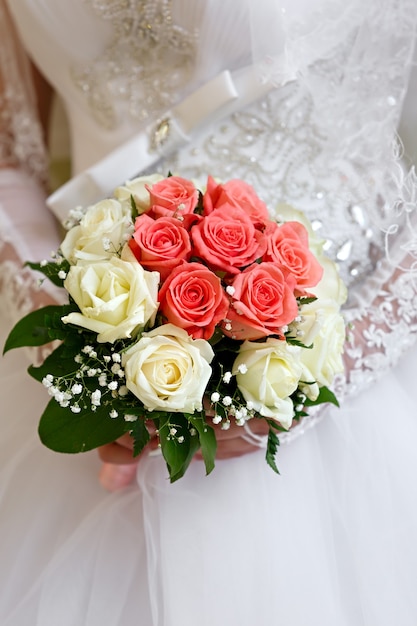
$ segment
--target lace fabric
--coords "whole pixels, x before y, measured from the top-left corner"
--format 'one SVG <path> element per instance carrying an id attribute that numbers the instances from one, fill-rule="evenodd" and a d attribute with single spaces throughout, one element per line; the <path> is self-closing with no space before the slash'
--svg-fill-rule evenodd
<path id="1" fill-rule="evenodd" d="M 0 0 L 0 35 L 2 43 L 0 49 L 0 166 L 8 166 L 21 167 L 31 175 L 42 182 L 46 182 L 47 164 L 47 158 L 40 124 L 38 120 L 36 109 L 36 101 L 31 77 L 29 61 L 18 39 L 6 5 L 5 0 Z"/>

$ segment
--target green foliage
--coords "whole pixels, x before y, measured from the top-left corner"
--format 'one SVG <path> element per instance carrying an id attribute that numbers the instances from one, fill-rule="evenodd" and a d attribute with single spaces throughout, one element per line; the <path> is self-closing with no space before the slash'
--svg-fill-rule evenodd
<path id="1" fill-rule="evenodd" d="M 268 436 L 266 454 L 265 458 L 267 463 L 272 469 L 275 473 L 279 474 L 280 473 L 277 466 L 276 461 L 276 455 L 280 444 L 279 439 L 276 433 L 271 425 L 270 426 Z"/>
<path id="2" fill-rule="evenodd" d="M 298 298 L 297 297 L 298 304 L 301 306 L 309 304 L 316 301 L 318 297 L 314 296 L 302 296 Z"/>
<path id="3" fill-rule="evenodd" d="M 74 309 L 74 305 L 66 305 L 62 306 L 56 305 L 50 305 L 31 312 L 20 320 L 17 323 L 11 331 L 7 339 L 3 349 L 3 354 L 12 349 L 28 346 L 33 347 L 44 345 L 57 338 L 61 338 L 66 335 L 65 326 L 61 321 L 61 317 L 67 314 Z"/>
<path id="4" fill-rule="evenodd" d="M 131 193 L 130 197 L 131 211 L 132 220 L 134 224 L 136 219 L 139 215 L 139 213 L 133 196 Z"/>
<path id="5" fill-rule="evenodd" d="M 198 433 L 203 458 L 207 475 L 214 469 L 217 446 L 217 442 L 213 428 L 207 424 L 202 415 L 198 417 L 191 415 L 186 415 L 189 421 Z"/>
<path id="6" fill-rule="evenodd" d="M 70 263 L 65 259 L 63 258 L 58 261 L 53 261 L 46 263 L 39 263 L 27 262 L 26 265 L 32 269 L 41 273 L 47 278 L 55 285 L 59 287 L 63 286 L 64 279 L 59 276 L 59 273 L 63 271 L 66 275 L 70 268 Z"/>
<path id="7" fill-rule="evenodd" d="M 159 422 L 159 437 L 162 453 L 167 465 L 170 477 L 170 481 L 174 482 L 183 476 L 199 446 L 198 437 L 194 437 L 190 434 L 187 421 L 184 415 L 180 413 L 169 414 Z M 173 429 L 177 430 L 173 435 Z"/>
<path id="8" fill-rule="evenodd" d="M 306 407 L 320 405 L 318 404 L 330 403 L 338 407 L 340 406 L 338 401 L 334 393 L 328 388 L 328 387 L 324 386 L 319 389 L 319 394 L 316 400 L 313 401 L 306 398 L 304 404 Z"/>
<path id="9" fill-rule="evenodd" d="M 143 418 L 138 416 L 138 419 L 135 421 L 130 423 L 131 430 L 130 433 L 133 438 L 134 442 L 134 446 L 133 450 L 134 456 L 138 456 L 142 452 L 144 448 L 150 441 L 150 436 Z"/>
<path id="10" fill-rule="evenodd" d="M 130 425 L 121 417 L 114 419 L 110 418 L 108 407 L 103 406 L 94 411 L 82 409 L 80 413 L 74 413 L 68 408 L 61 407 L 55 400 L 51 399 L 41 417 L 39 425 L 39 435 L 43 444 L 54 451 L 64 453 L 76 453 L 88 451 L 114 441 L 130 429 Z"/>

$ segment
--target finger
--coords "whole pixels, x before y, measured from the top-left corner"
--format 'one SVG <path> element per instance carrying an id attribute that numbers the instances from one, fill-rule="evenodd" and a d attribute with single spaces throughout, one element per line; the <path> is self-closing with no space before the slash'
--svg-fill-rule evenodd
<path id="1" fill-rule="evenodd" d="M 117 442 L 113 442 L 102 446 L 98 449 L 98 453 L 101 460 L 106 463 L 119 464 L 129 464 L 134 462 L 138 459 L 134 459 L 132 447 L 128 447 L 121 443 Z"/>
<path id="2" fill-rule="evenodd" d="M 257 451 L 260 448 L 240 438 L 219 441 L 216 453 L 216 460 L 222 460 L 229 459 L 249 454 Z M 194 457 L 198 460 L 202 460 L 202 456 L 201 451 L 198 451 Z"/>
<path id="3" fill-rule="evenodd" d="M 113 492 L 128 486 L 135 479 L 137 468 L 137 463 L 131 463 L 127 465 L 120 464 L 116 465 L 112 463 L 103 463 L 103 464 L 99 473 L 99 483 L 108 491 Z"/>

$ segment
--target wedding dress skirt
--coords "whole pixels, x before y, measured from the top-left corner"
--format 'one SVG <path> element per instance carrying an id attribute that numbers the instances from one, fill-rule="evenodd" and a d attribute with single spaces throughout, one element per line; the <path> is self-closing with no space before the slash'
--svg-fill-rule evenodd
<path id="1" fill-rule="evenodd" d="M 318 423 L 278 449 L 279 477 L 267 466 L 262 449 L 241 458 L 218 462 L 208 478 L 200 461 L 193 461 L 184 478 L 171 486 L 160 454 L 141 457 L 135 483 L 112 495 L 102 490 L 97 479 L 100 464 L 95 451 L 75 456 L 55 454 L 42 446 L 35 429 L 48 398 L 45 390 L 25 373 L 29 362 L 23 350 L 7 353 L 0 363 L 0 626 L 415 626 L 417 622 L 417 488 L 415 377 L 417 370 L 417 349 L 407 352 L 400 364 L 355 398 L 352 393 L 341 409 L 328 409 Z M 353 269 L 369 277 L 368 254 L 382 248 L 375 236 L 373 191 L 362 187 L 375 184 L 378 200 L 383 199 L 384 168 L 372 172 L 367 166 L 367 156 L 372 167 L 391 145 L 394 105 L 401 102 L 405 63 L 396 36 L 397 20 L 405 30 L 404 41 L 411 42 L 413 0 L 399 2 L 371 2 L 337 1 L 328 2 L 270 2 L 275 14 L 284 3 L 289 27 L 288 58 L 297 65 L 305 86 L 289 85 L 264 101 L 221 122 L 180 154 L 178 160 L 164 169 L 205 181 L 207 175 L 246 179 L 271 207 L 281 199 L 311 213 L 333 239 L 333 251 L 353 250 L 345 259 L 346 273 Z M 132 81 L 132 51 L 141 58 L 140 37 L 128 39 L 132 2 L 98 2 L 79 0 L 8 0 L 7 4 L 26 47 L 65 102 L 71 122 L 74 170 L 81 171 L 138 132 L 144 120 L 129 117 L 128 107 L 157 115 L 173 104 L 150 99 Z M 162 57 L 150 55 L 149 85 L 169 84 L 173 103 L 179 94 L 184 96 L 225 69 L 235 70 L 255 60 L 247 46 L 260 44 L 260 54 L 280 52 L 281 40 L 265 37 L 265 1 L 232 2 L 176 0 L 173 19 L 191 60 L 189 75 L 177 72 L 176 57 L 166 52 L 166 36 L 159 39 Z M 376 334 L 385 341 L 381 353 L 396 353 L 396 346 L 405 343 L 407 323 L 398 324 L 399 333 L 385 333 L 383 313 L 375 306 Z M 374 348 L 365 367 L 354 370 L 356 384 L 382 361 Z M 5 315 L 0 317 L 1 346 L 10 327 Z M 386 296 L 388 309 L 402 287 L 399 281 Z M 291 37 L 291 18 L 307 11 Z M 321 63 L 309 71 L 314 48 Z M 119 15 L 122 28 L 113 32 L 113 15 Z M 15 72 L 6 62 L 6 76 L 12 81 Z M 308 17 L 320 4 L 319 19 Z M 351 152 L 365 167 L 357 170 Z M 341 67 L 347 80 L 339 81 Z"/>
<path id="2" fill-rule="evenodd" d="M 26 355 L 16 350 L 0 361 L 2 393 L 0 560 L 0 623 L 4 626 L 215 626 L 251 626 L 258 625 L 311 626 L 410 626 L 416 624 L 417 512 L 415 443 L 417 435 L 413 386 L 417 369 L 417 351 L 410 352 L 399 366 L 377 384 L 341 409 L 330 412 L 318 424 L 279 450 L 279 477 L 266 466 L 262 450 L 238 459 L 218 462 L 211 476 L 205 477 L 202 462 L 194 461 L 184 478 L 171 486 L 160 455 L 143 457 L 138 465 L 137 484 L 114 494 L 105 493 L 97 482 L 98 458 L 94 452 L 75 456 L 60 455 L 45 449 L 36 437 L 36 422 L 46 402 L 45 390 L 25 374 Z M 2 319 L 2 342 L 7 327 Z"/>

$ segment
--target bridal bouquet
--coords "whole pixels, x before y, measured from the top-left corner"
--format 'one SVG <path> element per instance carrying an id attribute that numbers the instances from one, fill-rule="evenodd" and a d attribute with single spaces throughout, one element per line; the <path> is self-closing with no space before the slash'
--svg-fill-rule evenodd
<path id="1" fill-rule="evenodd" d="M 115 190 L 113 197 L 86 208 L 75 208 L 69 216 L 66 235 L 54 260 L 28 264 L 68 292 L 68 303 L 36 310 L 18 322 L 6 342 L 5 351 L 21 346 L 40 346 L 55 341 L 53 350 L 40 366 L 30 366 L 29 373 L 46 387 L 51 398 L 41 418 L 38 432 L 44 444 L 56 451 L 74 453 L 98 447 L 129 432 L 134 440 L 134 454 L 139 454 L 150 440 L 149 426 L 155 427 L 172 482 L 182 476 L 196 451 L 200 449 L 208 473 L 213 469 L 216 452 L 216 428 L 228 429 L 232 423 L 247 429 L 252 420 L 263 419 L 270 425 L 265 459 L 275 471 L 279 431 L 289 430 L 293 421 L 306 416 L 309 407 L 324 402 L 338 403 L 329 387 L 335 374 L 343 369 L 341 360 L 345 331 L 340 309 L 346 294 L 335 265 L 323 254 L 322 247 L 303 216 L 283 205 L 283 220 L 271 221 L 266 206 L 247 183 L 235 179 L 220 185 L 211 176 L 203 193 L 189 180 L 174 176 L 153 175 L 132 180 Z"/>

